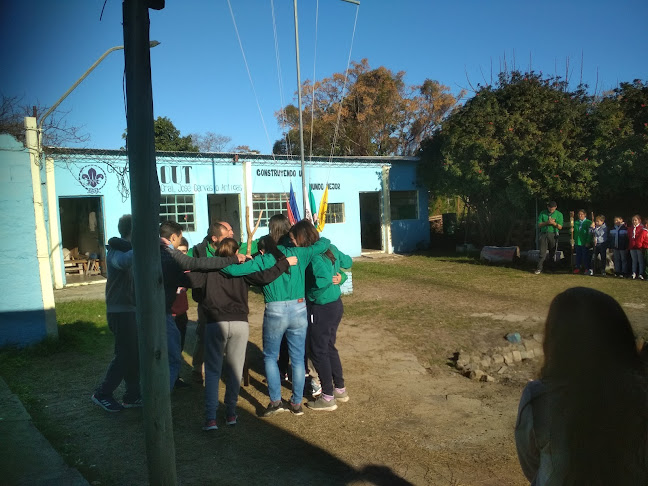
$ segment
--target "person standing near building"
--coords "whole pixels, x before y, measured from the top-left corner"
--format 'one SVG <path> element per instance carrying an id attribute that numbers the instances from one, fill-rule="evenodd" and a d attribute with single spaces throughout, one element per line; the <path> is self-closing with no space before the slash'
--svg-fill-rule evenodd
<path id="1" fill-rule="evenodd" d="M 326 252 L 315 256 L 307 268 L 305 278 L 308 315 L 308 353 L 318 374 L 321 386 L 321 393 L 318 399 L 305 403 L 308 408 L 318 411 L 332 411 L 337 409 L 337 401 L 347 402 L 349 398 L 345 385 L 341 360 L 336 345 L 337 331 L 344 313 L 339 282 L 343 284 L 341 267 L 350 268 L 353 260 L 332 244 Z M 294 241 L 297 246 L 310 246 L 320 239 L 319 234 L 314 227 L 307 226 L 305 231 L 298 235 L 302 241 Z"/>
<path id="2" fill-rule="evenodd" d="M 248 293 L 249 285 L 263 285 L 269 283 L 288 270 L 291 263 L 296 264 L 296 257 L 287 258 L 283 255 L 274 255 L 277 260 L 274 266 L 266 270 L 239 278 L 225 276 L 220 272 L 206 272 L 207 282 L 203 305 L 207 319 L 204 336 L 205 348 L 205 423 L 202 430 L 209 431 L 218 429 L 216 417 L 219 402 L 218 395 L 222 367 L 225 371 L 226 390 L 224 399 L 226 424 L 231 426 L 237 423 L 236 409 L 249 335 L 248 312 Z M 218 256 L 229 257 L 236 255 L 238 248 L 237 242 L 232 238 L 226 238 L 219 243 Z M 189 275 L 190 281 L 202 275 L 192 271 Z"/>
<path id="3" fill-rule="evenodd" d="M 98 386 L 91 398 L 93 402 L 108 412 L 117 412 L 125 408 L 142 407 L 139 378 L 139 357 L 135 299 L 135 294 L 132 271 L 133 254 L 131 245 L 132 217 L 128 214 L 119 218 L 118 227 L 121 238 L 111 238 L 108 243 L 106 261 L 107 268 L 106 291 L 106 312 L 108 325 L 115 337 L 114 356 L 109 365 L 102 383 Z M 124 380 L 126 387 L 122 405 L 113 398 L 114 391 Z"/>
<path id="4" fill-rule="evenodd" d="M 263 286 L 264 299 L 266 303 L 263 324 L 263 349 L 265 369 L 270 402 L 263 415 L 267 417 L 287 410 L 283 405 L 281 394 L 281 379 L 277 361 L 281 340 L 285 333 L 287 338 L 292 370 L 292 394 L 288 410 L 297 415 L 303 415 L 302 401 L 305 379 L 305 368 L 304 364 L 307 323 L 307 315 L 305 297 L 305 270 L 316 254 L 325 252 L 329 248 L 330 240 L 322 238 L 310 247 L 293 247 L 280 245 L 276 248 L 286 256 L 296 256 L 298 260 L 297 265 L 292 267 L 290 273 L 285 273 L 271 283 Z M 273 255 L 277 243 L 271 233 L 266 245 L 266 253 L 240 265 L 233 265 L 221 270 L 225 275 L 241 276 L 267 269 L 275 265 L 276 259 Z M 299 235 L 306 225 L 313 226 L 307 219 L 296 224 L 291 230 L 295 234 L 297 241 L 301 241 Z"/>
<path id="5" fill-rule="evenodd" d="M 547 209 L 542 211 L 539 215 L 538 220 L 538 226 L 540 230 L 539 245 L 539 249 L 540 253 L 537 268 L 535 272 L 536 275 L 542 272 L 544 263 L 547 255 L 547 250 L 549 253 L 549 261 L 553 264 L 555 260 L 555 255 L 557 247 L 559 231 L 563 228 L 563 216 L 561 212 L 557 210 L 557 203 L 551 200 L 547 205 Z"/>
<path id="6" fill-rule="evenodd" d="M 201 303 L 203 295 L 202 286 L 198 286 L 198 282 L 194 281 L 197 286 L 192 291 L 192 297 L 198 304 L 198 324 L 196 328 L 196 340 L 192 355 L 192 375 L 194 382 L 202 384 L 203 380 L 204 346 L 204 334 L 206 321 L 205 310 Z M 233 237 L 233 231 L 231 225 L 225 221 L 221 221 L 210 225 L 207 235 L 203 241 L 189 250 L 188 256 L 198 258 L 210 258 L 215 256 L 220 242 L 224 239 Z"/>

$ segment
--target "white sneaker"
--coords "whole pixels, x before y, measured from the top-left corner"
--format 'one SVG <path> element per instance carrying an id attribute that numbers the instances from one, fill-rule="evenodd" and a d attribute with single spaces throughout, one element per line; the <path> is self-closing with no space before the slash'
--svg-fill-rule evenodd
<path id="1" fill-rule="evenodd" d="M 587 275 L 592 276 L 594 275 L 594 273 L 592 269 L 590 269 L 589 271 L 588 269 Z"/>
<path id="2" fill-rule="evenodd" d="M 636 273 L 632 273 L 631 277 L 632 279 L 636 279 L 637 278 Z"/>

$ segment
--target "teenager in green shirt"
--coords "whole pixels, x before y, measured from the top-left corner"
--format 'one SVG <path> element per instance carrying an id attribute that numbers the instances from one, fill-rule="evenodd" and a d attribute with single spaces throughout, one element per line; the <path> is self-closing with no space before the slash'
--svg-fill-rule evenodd
<path id="1" fill-rule="evenodd" d="M 539 257 L 538 264 L 535 275 L 542 273 L 544 263 L 547 255 L 547 251 L 549 251 L 549 259 L 552 265 L 555 260 L 555 254 L 557 247 L 558 235 L 563 226 L 563 216 L 561 212 L 557 210 L 557 203 L 551 200 L 547 205 L 547 209 L 542 211 L 538 218 L 538 226 L 540 230 L 539 247 Z"/>
<path id="2" fill-rule="evenodd" d="M 574 233 L 575 266 L 574 273 L 576 274 L 580 273 L 582 267 L 584 267 L 584 274 L 590 274 L 591 256 L 590 252 L 592 244 L 592 236 L 590 230 L 592 223 L 592 221 L 586 218 L 586 213 L 584 209 L 580 209 L 578 212 L 578 218 L 574 224 Z"/>

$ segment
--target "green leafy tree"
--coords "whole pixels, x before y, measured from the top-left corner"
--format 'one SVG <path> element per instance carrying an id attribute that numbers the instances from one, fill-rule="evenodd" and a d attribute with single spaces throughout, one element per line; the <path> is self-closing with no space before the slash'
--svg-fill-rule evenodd
<path id="1" fill-rule="evenodd" d="M 193 141 L 191 135 L 181 136 L 180 132 L 168 117 L 159 117 L 155 118 L 154 125 L 155 147 L 156 151 L 181 152 L 199 152 L 199 148 Z M 125 130 L 121 137 L 126 141 L 126 148 L 128 143 L 127 132 Z"/>
<path id="2" fill-rule="evenodd" d="M 641 201 L 648 200 L 648 82 L 635 80 L 631 83 L 621 83 L 618 88 L 604 96 L 598 101 L 592 114 L 591 156 L 600 164 L 597 177 L 598 183 L 596 195 L 603 201 L 615 200 L 617 205 L 633 208 Z"/>
<path id="3" fill-rule="evenodd" d="M 596 185 L 596 161 L 588 157 L 585 141 L 589 124 L 587 117 L 588 101 L 584 85 L 571 92 L 566 82 L 558 78 L 543 78 L 541 74 L 514 72 L 500 74 L 497 85 L 480 87 L 473 98 L 449 116 L 431 138 L 423 144 L 420 154 L 422 159 L 421 174 L 435 195 L 458 195 L 463 199 L 478 223 L 482 243 L 502 243 L 515 220 L 527 214 L 535 199 L 587 199 Z"/>
<path id="4" fill-rule="evenodd" d="M 373 70 L 364 58 L 360 63 L 353 62 L 349 70 L 345 88 L 345 73 L 335 73 L 330 77 L 314 83 L 307 81 L 302 86 L 304 108 L 303 113 L 305 151 L 318 155 L 411 155 L 417 151 L 422 140 L 430 135 L 448 113 L 456 106 L 457 100 L 449 91 L 448 87 L 429 79 L 419 86 L 409 86 L 404 82 L 405 72 L 393 72 L 383 66 Z M 299 152 L 299 110 L 291 103 L 276 114 L 281 127 L 286 130 L 284 139 L 276 142 L 273 149 L 274 153 L 295 154 Z"/>

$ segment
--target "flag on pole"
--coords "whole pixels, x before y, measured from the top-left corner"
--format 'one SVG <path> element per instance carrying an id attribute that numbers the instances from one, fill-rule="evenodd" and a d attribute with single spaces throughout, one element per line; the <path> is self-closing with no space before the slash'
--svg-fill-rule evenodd
<path id="1" fill-rule="evenodd" d="M 291 182 L 290 187 L 289 201 L 288 199 L 287 204 L 288 217 L 291 225 L 297 224 L 296 223 L 301 220 L 296 199 L 295 194 L 293 190 L 292 184 Z"/>
<path id="2" fill-rule="evenodd" d="M 309 186 L 309 195 L 308 199 L 309 205 L 309 209 L 311 213 L 312 217 L 312 221 L 313 225 L 317 226 L 318 219 L 317 208 L 315 198 L 311 188 Z"/>
<path id="3" fill-rule="evenodd" d="M 327 208 L 328 204 L 328 184 L 325 189 L 321 200 L 320 205 L 318 216 L 318 220 L 317 231 L 322 232 L 325 225 Z"/>

